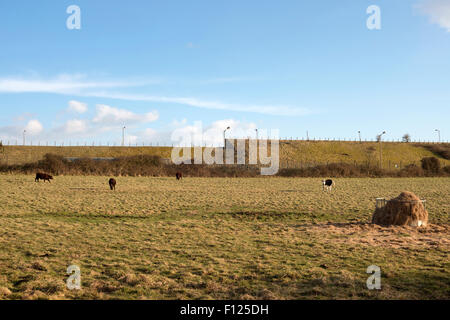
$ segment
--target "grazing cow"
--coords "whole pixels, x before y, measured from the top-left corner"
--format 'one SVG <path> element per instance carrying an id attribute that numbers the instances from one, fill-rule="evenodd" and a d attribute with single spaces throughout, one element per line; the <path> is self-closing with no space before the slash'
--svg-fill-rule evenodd
<path id="1" fill-rule="evenodd" d="M 177 172 L 176 174 L 176 178 L 177 180 L 181 180 L 183 177 L 181 172 Z"/>
<path id="2" fill-rule="evenodd" d="M 39 182 L 40 180 L 44 180 L 44 182 L 47 181 L 50 183 L 52 182 L 49 180 L 53 180 L 53 177 L 50 175 L 43 173 L 36 173 L 36 175 L 35 182 Z"/>
<path id="3" fill-rule="evenodd" d="M 325 188 L 329 191 L 331 192 L 333 187 L 335 186 L 335 182 L 332 180 L 330 179 L 326 179 L 328 180 L 323 180 L 322 182 L 323 186 L 323 190 L 325 190 Z"/>
<path id="4" fill-rule="evenodd" d="M 111 190 L 115 190 L 116 186 L 117 183 L 115 179 L 111 178 L 109 181 L 109 185 Z"/>

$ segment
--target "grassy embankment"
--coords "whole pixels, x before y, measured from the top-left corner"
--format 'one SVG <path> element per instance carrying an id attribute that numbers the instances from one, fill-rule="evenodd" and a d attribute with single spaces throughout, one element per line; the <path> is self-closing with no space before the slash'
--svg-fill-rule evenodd
<path id="1" fill-rule="evenodd" d="M 323 164 L 337 162 L 356 163 L 360 164 L 369 162 L 373 164 L 379 164 L 379 144 L 372 142 L 366 142 L 362 143 L 356 142 L 310 141 L 280 141 L 280 160 L 282 167 L 297 167 L 303 164 Z M 3 163 L 12 164 L 19 164 L 35 162 L 43 159 L 44 155 L 49 153 L 69 157 L 97 157 L 104 158 L 140 155 L 155 155 L 165 158 L 171 158 L 171 147 L 80 147 L 10 146 L 4 146 L 4 153 L 0 155 L 0 159 Z M 403 167 L 412 163 L 420 165 L 420 160 L 425 157 L 435 156 L 439 158 L 443 166 L 450 165 L 450 160 L 444 158 L 440 155 L 432 152 L 424 145 L 409 143 L 401 143 L 383 142 L 382 147 L 384 168 L 394 168 L 396 164 Z"/>

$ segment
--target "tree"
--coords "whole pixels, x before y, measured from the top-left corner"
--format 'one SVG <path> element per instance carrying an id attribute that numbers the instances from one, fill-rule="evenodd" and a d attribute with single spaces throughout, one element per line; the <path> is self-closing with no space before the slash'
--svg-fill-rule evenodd
<path id="1" fill-rule="evenodd" d="M 407 133 L 403 135 L 402 140 L 402 141 L 407 143 L 411 142 L 411 138 L 410 134 Z"/>

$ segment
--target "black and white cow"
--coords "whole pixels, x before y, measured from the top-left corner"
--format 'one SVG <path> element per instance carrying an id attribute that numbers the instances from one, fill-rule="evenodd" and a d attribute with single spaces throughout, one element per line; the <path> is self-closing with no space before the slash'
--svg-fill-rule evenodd
<path id="1" fill-rule="evenodd" d="M 329 179 L 325 180 L 322 180 L 323 188 L 324 192 L 326 188 L 329 192 L 331 192 L 333 187 L 335 187 L 335 182 L 333 180 Z"/>

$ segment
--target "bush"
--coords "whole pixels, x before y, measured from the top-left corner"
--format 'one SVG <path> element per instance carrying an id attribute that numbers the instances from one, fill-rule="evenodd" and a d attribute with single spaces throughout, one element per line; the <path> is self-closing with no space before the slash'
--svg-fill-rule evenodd
<path id="1" fill-rule="evenodd" d="M 445 166 L 443 169 L 443 171 L 446 175 L 450 175 L 450 165 L 447 165 L 449 166 Z"/>
<path id="2" fill-rule="evenodd" d="M 49 172 L 56 175 L 64 173 L 67 169 L 67 165 L 68 161 L 64 159 L 64 157 L 57 155 L 49 154 L 44 155 L 44 159 L 38 162 L 38 168 L 41 169 L 46 172 Z"/>
<path id="3" fill-rule="evenodd" d="M 260 167 L 253 165 L 178 165 L 163 163 L 158 156 L 141 155 L 111 159 L 95 160 L 88 158 L 82 158 L 70 161 L 58 155 L 47 154 L 42 161 L 20 165 L 0 165 L 0 172 L 10 173 L 18 172 L 28 174 L 33 174 L 40 171 L 54 175 L 90 175 L 113 176 L 175 176 L 176 172 L 181 171 L 185 177 L 260 177 Z M 334 163 L 312 166 L 312 167 L 280 169 L 277 176 L 286 177 L 394 177 L 420 177 L 425 175 L 450 175 L 450 165 L 440 170 L 439 160 L 435 158 L 423 158 L 422 163 L 422 168 L 413 164 L 407 166 L 401 170 L 392 171 L 373 166 L 368 162 L 365 166 L 351 163 Z"/>
<path id="4" fill-rule="evenodd" d="M 447 160 L 450 160 L 450 144 L 439 144 L 433 145 L 435 144 L 431 145 L 424 145 L 425 149 L 426 148 L 435 154 L 442 157 Z"/>
<path id="5" fill-rule="evenodd" d="M 435 157 L 426 157 L 421 160 L 422 165 L 422 169 L 427 172 L 433 174 L 438 174 L 441 168 L 440 160 Z"/>
<path id="6" fill-rule="evenodd" d="M 422 168 L 414 164 L 409 164 L 411 165 L 408 165 L 402 169 L 400 171 L 398 175 L 401 177 L 420 177 L 424 175 L 424 172 Z"/>

